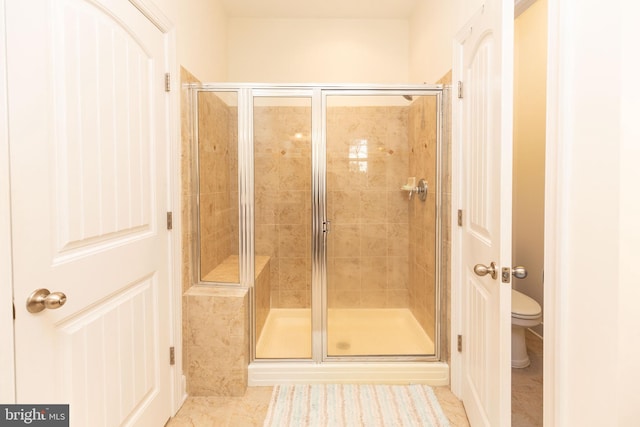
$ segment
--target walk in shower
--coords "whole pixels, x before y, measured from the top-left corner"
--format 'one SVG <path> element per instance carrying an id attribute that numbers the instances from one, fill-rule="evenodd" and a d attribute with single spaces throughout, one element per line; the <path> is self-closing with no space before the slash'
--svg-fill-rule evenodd
<path id="1" fill-rule="evenodd" d="M 310 379 L 315 371 L 327 379 L 332 368 L 353 372 L 366 365 L 363 382 L 377 365 L 391 375 L 403 366 L 436 371 L 438 378 L 449 376 L 441 367 L 441 305 L 441 155 L 444 89 L 441 85 L 353 87 L 347 86 L 330 87 L 275 85 L 194 84 L 190 86 L 193 113 L 195 206 L 194 282 L 216 286 L 244 286 L 252 290 L 250 383 L 259 384 L 289 375 Z"/>

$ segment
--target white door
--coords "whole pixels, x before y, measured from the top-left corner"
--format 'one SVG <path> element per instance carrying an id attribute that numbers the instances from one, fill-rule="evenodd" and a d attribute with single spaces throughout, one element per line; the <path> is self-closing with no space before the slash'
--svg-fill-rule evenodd
<path id="1" fill-rule="evenodd" d="M 459 204 L 462 210 L 461 245 L 462 353 L 462 399 L 472 426 L 510 426 L 510 398 L 511 268 L 511 198 L 512 48 L 513 2 L 492 1 L 487 3 L 460 33 L 456 55 L 457 74 L 462 82 L 462 98 L 456 99 L 460 137 L 461 177 Z M 502 268 L 507 268 L 506 277 L 502 280 Z"/>
<path id="2" fill-rule="evenodd" d="M 169 417 L 169 325 L 168 236 L 165 221 L 167 206 L 167 96 L 164 92 L 165 46 L 164 35 L 127 0 L 34 0 L 6 2 L 9 129 L 15 310 L 16 398 L 18 403 L 69 403 L 71 426 L 163 425 Z M 66 294 L 66 304 L 36 313 L 27 312 L 26 301 L 30 293 L 41 288 Z"/>

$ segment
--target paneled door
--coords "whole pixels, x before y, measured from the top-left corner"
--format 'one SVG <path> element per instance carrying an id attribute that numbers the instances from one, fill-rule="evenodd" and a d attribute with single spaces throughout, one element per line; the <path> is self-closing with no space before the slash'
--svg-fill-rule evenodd
<path id="1" fill-rule="evenodd" d="M 510 410 L 511 258 L 512 71 L 513 3 L 494 0 L 486 3 L 483 8 L 460 33 L 456 55 L 456 73 L 462 85 L 457 101 L 461 177 L 459 206 L 462 210 L 461 247 L 462 354 L 462 399 L 472 426 L 510 426 Z"/>
<path id="2" fill-rule="evenodd" d="M 168 233 L 164 220 L 167 209 L 167 101 L 163 81 L 166 69 L 165 36 L 128 0 L 36 0 L 6 2 L 7 60 L 8 70 L 12 224 L 15 311 L 16 397 L 18 403 L 69 403 L 71 426 L 163 425 L 169 417 L 169 325 Z M 26 302 L 30 295 L 34 304 L 29 312 Z M 31 293 L 44 288 L 38 296 Z"/>

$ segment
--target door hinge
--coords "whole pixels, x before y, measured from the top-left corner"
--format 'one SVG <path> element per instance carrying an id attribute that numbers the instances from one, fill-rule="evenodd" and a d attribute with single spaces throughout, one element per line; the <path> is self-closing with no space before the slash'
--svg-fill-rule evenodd
<path id="1" fill-rule="evenodd" d="M 457 91 L 458 89 L 457 95 L 458 99 L 462 99 L 463 97 L 463 83 L 460 81 L 458 81 L 457 86 Z"/>
<path id="2" fill-rule="evenodd" d="M 167 212 L 167 230 L 172 230 L 172 212 Z"/>
<path id="3" fill-rule="evenodd" d="M 462 335 L 458 335 L 457 338 L 457 350 L 458 352 L 462 352 Z"/>
<path id="4" fill-rule="evenodd" d="M 463 215 L 462 210 L 459 209 L 457 215 L 457 222 L 458 226 L 462 226 L 463 225 L 462 218 L 463 220 Z"/>
<path id="5" fill-rule="evenodd" d="M 175 347 L 171 346 L 169 350 L 170 360 L 170 365 L 175 365 Z"/>
<path id="6" fill-rule="evenodd" d="M 171 90 L 171 74 L 169 73 L 165 73 L 165 78 L 164 80 L 165 92 L 170 92 Z"/>

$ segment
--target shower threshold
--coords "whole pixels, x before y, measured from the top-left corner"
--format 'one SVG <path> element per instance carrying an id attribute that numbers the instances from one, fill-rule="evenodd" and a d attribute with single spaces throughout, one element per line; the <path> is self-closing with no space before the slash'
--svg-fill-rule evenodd
<path id="1" fill-rule="evenodd" d="M 442 362 L 341 362 L 329 362 L 317 363 L 310 361 L 292 361 L 270 362 L 257 361 L 250 364 L 248 368 L 248 386 L 271 386 L 279 384 L 332 384 L 337 383 L 360 384 L 426 384 L 432 386 L 444 386 L 449 384 L 449 365 Z"/>

